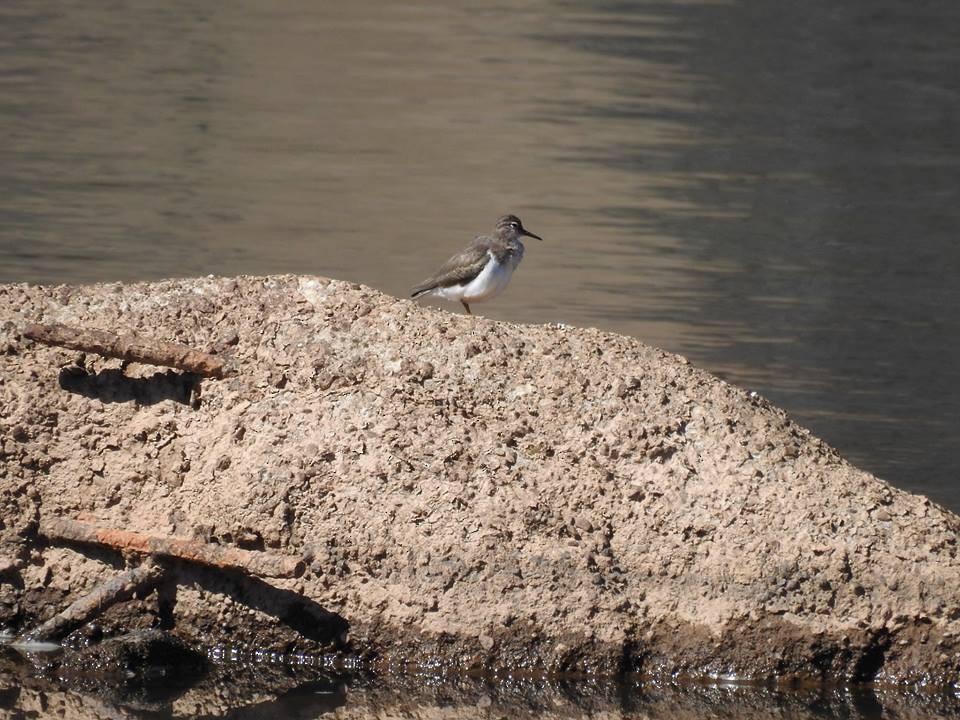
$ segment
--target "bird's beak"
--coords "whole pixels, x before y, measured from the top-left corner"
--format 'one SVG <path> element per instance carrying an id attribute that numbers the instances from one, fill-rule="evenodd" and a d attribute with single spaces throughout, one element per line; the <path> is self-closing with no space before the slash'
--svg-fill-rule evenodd
<path id="1" fill-rule="evenodd" d="M 534 238 L 541 241 L 544 239 L 541 237 L 525 229 L 522 229 L 520 234 L 530 237 Z"/>

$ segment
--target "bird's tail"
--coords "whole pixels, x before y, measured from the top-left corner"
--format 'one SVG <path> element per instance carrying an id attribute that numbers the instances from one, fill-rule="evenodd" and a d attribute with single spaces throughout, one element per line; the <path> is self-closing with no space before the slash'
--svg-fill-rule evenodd
<path id="1" fill-rule="evenodd" d="M 416 298 L 433 290 L 436 287 L 432 281 L 425 281 L 411 288 L 411 297 Z"/>

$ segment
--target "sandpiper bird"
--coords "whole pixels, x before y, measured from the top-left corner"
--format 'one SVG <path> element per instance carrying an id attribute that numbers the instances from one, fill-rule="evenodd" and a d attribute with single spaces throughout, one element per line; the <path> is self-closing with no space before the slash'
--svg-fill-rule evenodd
<path id="1" fill-rule="evenodd" d="M 459 300 L 467 312 L 472 313 L 468 304 L 491 299 L 504 290 L 524 253 L 524 245 L 519 238 L 526 236 L 542 240 L 539 236 L 526 230 L 517 215 L 504 215 L 497 221 L 493 235 L 479 235 L 460 253 L 449 259 L 435 275 L 412 288 L 412 297 L 430 294 L 454 301 Z"/>

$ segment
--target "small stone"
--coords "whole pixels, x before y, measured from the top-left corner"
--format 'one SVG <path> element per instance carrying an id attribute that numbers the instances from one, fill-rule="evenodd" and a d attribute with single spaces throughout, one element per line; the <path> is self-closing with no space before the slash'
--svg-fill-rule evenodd
<path id="1" fill-rule="evenodd" d="M 201 295 L 199 295 L 194 297 L 191 304 L 194 310 L 201 313 L 208 314 L 214 311 L 216 306 L 210 299 Z"/>
<path id="2" fill-rule="evenodd" d="M 421 361 L 415 364 L 414 375 L 418 381 L 423 382 L 432 378 L 435 371 L 434 365 L 427 361 Z"/>
<path id="3" fill-rule="evenodd" d="M 479 641 L 482 648 L 486 651 L 488 651 L 492 649 L 494 645 L 494 641 L 493 638 L 485 634 L 481 634 L 479 637 Z"/>
<path id="4" fill-rule="evenodd" d="M 17 558 L 6 556 L 0 556 L 0 574 L 6 573 L 20 568 L 24 565 L 23 561 Z"/>

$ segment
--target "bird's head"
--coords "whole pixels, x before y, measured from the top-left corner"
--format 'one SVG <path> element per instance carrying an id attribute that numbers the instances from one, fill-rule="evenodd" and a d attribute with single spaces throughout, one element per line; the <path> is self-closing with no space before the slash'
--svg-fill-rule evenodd
<path id="1" fill-rule="evenodd" d="M 525 229 L 517 216 L 509 214 L 498 219 L 495 228 L 496 235 L 505 240 L 512 239 L 516 239 L 522 236 L 528 236 L 542 241 L 541 237 Z"/>

